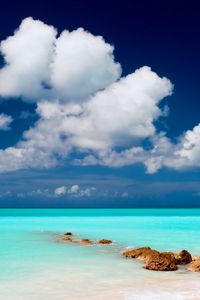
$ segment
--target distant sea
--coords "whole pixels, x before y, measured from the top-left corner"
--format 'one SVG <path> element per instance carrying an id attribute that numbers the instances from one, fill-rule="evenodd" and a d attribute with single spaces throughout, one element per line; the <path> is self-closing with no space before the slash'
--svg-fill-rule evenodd
<path id="1" fill-rule="evenodd" d="M 176 272 L 157 272 L 145 270 L 142 262 L 123 258 L 120 253 L 128 247 L 134 247 L 149 246 L 158 250 L 175 251 L 186 249 L 194 255 L 200 255 L 200 209 L 0 209 L 0 299 L 5 300 L 93 300 L 117 300 L 164 299 L 171 300 L 175 299 L 200 300 L 200 274 L 187 271 L 181 266 Z M 69 230 L 82 238 L 97 240 L 102 238 L 111 239 L 114 243 L 109 246 L 81 246 L 77 244 L 67 244 L 59 242 L 59 235 Z"/>

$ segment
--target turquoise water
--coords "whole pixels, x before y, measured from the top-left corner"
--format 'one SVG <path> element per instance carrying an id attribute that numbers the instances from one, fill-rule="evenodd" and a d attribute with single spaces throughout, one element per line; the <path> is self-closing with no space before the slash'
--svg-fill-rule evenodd
<path id="1" fill-rule="evenodd" d="M 121 253 L 126 247 L 138 247 L 147 245 L 159 250 L 174 251 L 185 249 L 191 251 L 193 255 L 200 255 L 200 209 L 194 209 L 55 209 L 0 209 L 0 294 L 3 300 L 26 300 L 103 299 L 169 299 L 169 294 L 171 299 L 200 299 L 200 274 L 186 272 L 182 267 L 176 272 L 160 273 L 144 270 L 142 262 L 122 258 Z M 59 235 L 66 231 L 71 231 L 78 236 L 95 240 L 103 238 L 114 240 L 113 246 L 83 246 L 72 244 L 67 244 L 59 242 Z"/>

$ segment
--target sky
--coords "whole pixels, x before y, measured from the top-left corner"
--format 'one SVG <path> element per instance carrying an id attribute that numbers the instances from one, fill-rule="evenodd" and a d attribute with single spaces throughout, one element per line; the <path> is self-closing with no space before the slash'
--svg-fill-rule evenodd
<path id="1" fill-rule="evenodd" d="M 200 207 L 200 91 L 199 87 L 200 79 L 200 34 L 199 1 L 104 1 L 63 1 L 59 0 L 54 3 L 36 0 L 24 3 L 20 1 L 2 2 L 0 14 L 0 188 L 0 207 L 76 207 L 86 208 L 91 207 L 150 207 Z"/>

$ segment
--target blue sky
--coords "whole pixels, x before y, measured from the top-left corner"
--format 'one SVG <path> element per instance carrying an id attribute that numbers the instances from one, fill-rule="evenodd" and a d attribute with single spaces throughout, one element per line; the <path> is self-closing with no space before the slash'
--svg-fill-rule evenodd
<path id="1" fill-rule="evenodd" d="M 0 26 L 1 53 L 0 64 L 0 178 L 1 182 L 0 197 L 0 207 L 199 207 L 200 197 L 199 171 L 200 167 L 200 122 L 199 85 L 200 21 L 198 17 L 198 1 L 183 2 L 178 1 L 142 1 L 131 3 L 127 1 L 117 5 L 114 1 L 59 1 L 50 7 L 47 2 L 13 3 L 11 9 L 5 5 L 1 11 Z"/>

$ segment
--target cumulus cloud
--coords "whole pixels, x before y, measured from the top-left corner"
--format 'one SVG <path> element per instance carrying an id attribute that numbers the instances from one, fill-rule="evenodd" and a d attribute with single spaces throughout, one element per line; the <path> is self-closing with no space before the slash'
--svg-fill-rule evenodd
<path id="1" fill-rule="evenodd" d="M 55 189 L 54 192 L 54 196 L 56 197 L 60 197 L 66 195 L 68 195 L 70 197 L 90 197 L 96 190 L 96 188 L 94 187 L 80 188 L 80 186 L 75 184 L 68 188 L 65 186 L 61 186 Z"/>
<path id="2" fill-rule="evenodd" d="M 49 168 L 71 160 L 70 154 L 73 154 L 74 163 L 82 165 L 100 165 L 114 167 L 120 167 L 140 163 L 144 164 L 148 173 L 154 173 L 164 166 L 169 168 L 182 169 L 186 167 L 200 166 L 200 125 L 182 135 L 176 143 L 172 143 L 165 133 L 158 132 L 155 126 L 155 121 L 162 116 L 167 117 L 166 109 L 160 109 L 160 102 L 167 96 L 171 95 L 173 88 L 172 83 L 165 77 L 161 78 L 147 66 L 142 67 L 130 74 L 121 78 L 121 65 L 115 62 L 113 54 L 113 46 L 105 42 L 101 36 L 95 36 L 81 28 L 70 32 L 66 29 L 59 35 L 54 27 L 47 25 L 40 21 L 26 18 L 12 36 L 1 42 L 0 50 L 6 63 L 0 70 L 0 97 L 20 97 L 24 100 L 37 102 L 36 112 L 38 116 L 38 120 L 31 128 L 24 132 L 21 140 L 15 145 L 0 151 L 0 172 L 31 168 Z M 81 190 L 77 184 L 68 189 L 63 186 L 56 189 L 55 196 L 67 194 L 82 195 L 90 195 L 93 190 L 89 189 Z M 0 129 L 7 129 L 12 121 L 12 117 L 1 114 L 0 119 Z M 143 144 L 147 139 L 149 144 L 148 149 Z"/>
<path id="3" fill-rule="evenodd" d="M 79 190 L 79 185 L 72 185 L 68 191 L 69 194 L 76 194 Z"/>
<path id="4" fill-rule="evenodd" d="M 100 89 L 104 88 L 119 78 L 121 73 L 121 68 L 119 64 L 115 63 L 113 53 L 114 47 L 105 42 L 103 38 L 99 36 L 95 36 L 80 28 L 71 32 L 66 30 L 57 37 L 57 30 L 52 26 L 47 25 L 40 21 L 30 17 L 23 20 L 20 26 L 14 33 L 14 35 L 1 42 L 0 49 L 5 61 L 5 65 L 0 70 L 0 95 L 4 97 L 22 97 L 27 101 L 39 101 L 43 98 L 54 100 L 52 99 L 59 97 L 64 102 L 72 100 L 77 101 L 88 97 Z"/>
<path id="5" fill-rule="evenodd" d="M 162 132 L 151 137 L 151 141 L 152 147 L 148 150 L 141 147 L 134 147 L 124 150 L 117 152 L 113 150 L 110 151 L 100 152 L 96 155 L 91 154 L 84 157 L 84 159 L 75 161 L 77 164 L 88 165 L 100 165 L 114 167 L 120 167 L 128 165 L 132 165 L 137 163 L 141 163 L 145 165 L 148 174 L 152 174 L 156 172 L 163 167 L 165 167 L 178 170 L 182 170 L 188 168 L 194 168 L 200 167 L 200 124 L 191 129 L 185 132 L 182 136 L 178 138 L 176 143 L 172 143 L 170 139 L 166 137 L 166 133 Z"/>
<path id="6" fill-rule="evenodd" d="M 66 194 L 67 190 L 65 186 L 63 186 L 56 188 L 54 191 L 54 195 L 57 197 L 62 196 Z"/>
<path id="7" fill-rule="evenodd" d="M 6 130 L 10 129 L 10 124 L 11 124 L 13 120 L 12 117 L 3 113 L 1 113 L 0 116 L 0 130 Z"/>
<path id="8" fill-rule="evenodd" d="M 29 100 L 38 99 L 38 100 L 47 95 L 48 91 L 44 89 L 42 83 L 45 82 L 49 82 L 50 78 L 50 64 L 54 50 L 53 46 L 55 42 L 56 30 L 52 27 L 47 25 L 40 21 L 33 20 L 32 18 L 25 18 L 21 24 L 18 30 L 15 31 L 14 35 L 1 42 L 0 46 L 0 50 L 5 60 L 5 64 L 0 71 L 0 96 L 11 97 L 18 97 L 22 96 Z"/>
<path id="9" fill-rule="evenodd" d="M 132 144 L 135 140 L 152 136 L 156 131 L 153 123 L 158 117 L 162 115 L 162 112 L 158 106 L 159 102 L 166 96 L 171 94 L 172 86 L 169 80 L 165 78 L 161 78 L 148 67 L 144 67 L 137 70 L 132 74 L 111 85 L 103 91 L 98 92 L 95 96 L 91 97 L 87 102 L 81 105 L 67 105 L 57 102 L 52 103 L 45 101 L 38 104 L 37 111 L 41 117 L 41 121 L 35 129 L 36 131 L 40 130 L 39 126 L 49 123 L 54 123 L 58 131 L 67 137 L 68 144 L 83 149 L 98 150 L 107 149 L 116 146 L 126 146 Z"/>
<path id="10" fill-rule="evenodd" d="M 51 67 L 52 74 L 51 75 L 51 83 L 52 85 L 60 96 L 65 99 L 71 99 L 75 101 L 88 98 L 92 94 L 99 90 L 104 88 L 119 78 L 121 74 L 121 68 L 119 64 L 114 62 L 113 52 L 114 48 L 109 44 L 105 43 L 104 39 L 100 36 L 95 36 L 86 31 L 82 28 L 80 28 L 71 32 L 65 30 L 56 41 L 55 48 L 55 55 Z"/>
<path id="11" fill-rule="evenodd" d="M 154 135 L 156 131 L 154 122 L 162 113 L 158 105 L 162 98 L 171 94 L 172 89 L 172 85 L 169 80 L 165 78 L 161 78 L 148 67 L 144 67 L 114 83 L 104 90 L 97 93 L 87 101 L 81 104 L 73 103 L 64 103 L 57 101 L 51 102 L 46 100 L 37 104 L 37 112 L 39 116 L 39 120 L 35 125 L 23 134 L 23 139 L 15 146 L 0 151 L 0 171 L 16 170 L 22 168 L 41 167 L 45 168 L 54 166 L 69 155 L 76 148 L 79 152 L 86 151 L 93 151 L 101 160 L 101 164 L 108 165 L 122 166 L 128 162 L 126 158 L 130 159 L 129 164 L 143 160 L 143 155 L 144 149 L 134 145 L 140 140 Z M 115 147 L 122 147 L 126 148 L 132 146 L 132 147 L 119 153 L 114 150 Z M 88 155 L 82 162 L 85 163 L 88 161 Z"/>
<path id="12" fill-rule="evenodd" d="M 160 140 L 154 147 L 154 153 L 155 158 L 153 164 L 155 167 L 155 171 L 164 166 L 170 168 L 177 169 L 177 170 L 194 167 L 200 167 L 200 123 L 191 130 L 186 131 L 179 139 L 177 143 L 173 144 L 170 140 L 165 137 L 162 137 L 163 141 L 160 146 Z"/>
<path id="13" fill-rule="evenodd" d="M 88 188 L 87 188 L 80 190 L 79 197 L 88 197 L 92 196 L 93 192 L 97 191 L 96 190 L 96 188 L 94 187 L 90 187 Z"/>
<path id="14" fill-rule="evenodd" d="M 178 168 L 186 166 L 200 166 L 200 123 L 191 130 L 188 130 L 182 137 L 179 145 L 176 149 L 175 154 L 176 157 L 179 157 L 179 163 L 175 166 Z"/>

